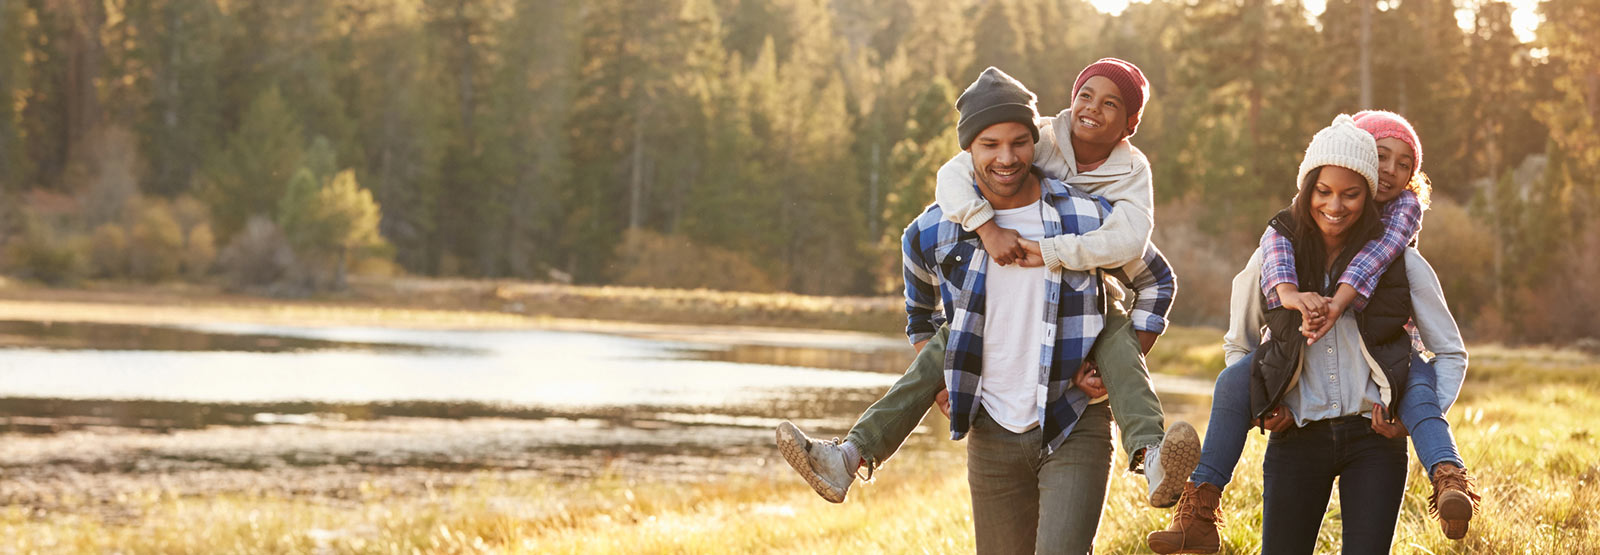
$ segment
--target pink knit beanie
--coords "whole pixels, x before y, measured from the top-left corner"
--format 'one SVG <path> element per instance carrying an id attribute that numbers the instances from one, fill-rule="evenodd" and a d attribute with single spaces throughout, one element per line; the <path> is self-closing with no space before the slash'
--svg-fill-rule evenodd
<path id="1" fill-rule="evenodd" d="M 1421 171 L 1423 159 L 1423 151 L 1421 143 L 1411 124 L 1403 117 L 1393 112 L 1376 110 L 1369 110 L 1356 113 L 1353 117 L 1356 126 L 1372 134 L 1375 140 L 1380 140 L 1386 138 L 1396 138 L 1401 140 L 1413 149 L 1415 161 L 1413 172 Z"/>

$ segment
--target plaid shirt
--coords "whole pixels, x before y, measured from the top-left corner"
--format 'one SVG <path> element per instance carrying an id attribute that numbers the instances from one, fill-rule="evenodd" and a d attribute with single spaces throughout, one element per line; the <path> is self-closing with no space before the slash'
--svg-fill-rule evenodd
<path id="1" fill-rule="evenodd" d="M 914 343 L 929 339 L 943 322 L 951 324 L 945 352 L 945 378 L 950 397 L 951 439 L 962 439 L 970 429 L 979 405 L 979 381 L 982 375 L 987 256 L 977 235 L 946 219 L 936 203 L 909 225 L 902 239 L 908 336 Z M 1047 269 L 1043 336 L 1038 368 L 1040 391 L 1035 403 L 1046 444 L 1041 447 L 1049 454 L 1063 443 L 1090 400 L 1087 395 L 1070 383 L 1104 325 L 1099 276 L 1093 273 Z M 1136 330 L 1162 333 L 1176 289 L 1175 277 L 1160 251 L 1150 244 L 1141 259 L 1106 272 L 1123 281 L 1137 296 L 1131 315 Z M 1098 228 L 1111 205 L 1053 179 L 1041 179 L 1045 235 L 1080 234 Z"/>
<path id="2" fill-rule="evenodd" d="M 1351 308 L 1358 311 L 1363 310 L 1375 288 L 1380 276 L 1409 243 L 1413 242 L 1420 230 L 1422 209 L 1419 199 L 1412 191 L 1406 190 L 1382 208 L 1381 217 L 1383 228 L 1382 236 L 1367 243 L 1352 260 L 1338 282 L 1351 285 L 1358 295 Z M 1269 225 L 1259 242 L 1264 255 L 1261 286 L 1267 301 L 1267 310 L 1282 306 L 1274 287 L 1282 283 L 1298 284 L 1293 248 L 1289 241 Z"/>

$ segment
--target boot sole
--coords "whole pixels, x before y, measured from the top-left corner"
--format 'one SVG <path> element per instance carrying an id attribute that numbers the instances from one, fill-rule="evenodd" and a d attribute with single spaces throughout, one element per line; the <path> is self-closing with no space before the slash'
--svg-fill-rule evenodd
<path id="1" fill-rule="evenodd" d="M 1173 554 L 1214 554 L 1220 551 L 1220 544 L 1213 546 L 1193 546 L 1183 547 L 1164 543 L 1160 540 L 1156 540 L 1147 537 L 1147 545 L 1153 552 L 1164 555 Z"/>
<path id="2" fill-rule="evenodd" d="M 819 496 L 832 503 L 842 503 L 845 499 L 845 493 L 828 484 L 812 467 L 809 455 L 806 448 L 806 436 L 791 423 L 786 421 L 779 424 L 776 433 L 776 443 L 780 453 L 788 464 L 806 481 Z"/>
<path id="3" fill-rule="evenodd" d="M 1152 507 L 1165 508 L 1175 505 L 1181 496 L 1185 484 L 1197 466 L 1201 452 L 1201 445 L 1196 431 L 1189 423 L 1180 421 L 1175 423 L 1168 428 L 1160 450 L 1162 476 L 1160 485 L 1151 493 L 1148 501 Z"/>
<path id="4" fill-rule="evenodd" d="M 1473 512 L 1471 500 L 1465 495 L 1458 492 L 1450 491 L 1442 494 L 1438 503 L 1438 512 L 1443 531 L 1447 538 L 1454 540 L 1462 539 L 1467 533 Z"/>

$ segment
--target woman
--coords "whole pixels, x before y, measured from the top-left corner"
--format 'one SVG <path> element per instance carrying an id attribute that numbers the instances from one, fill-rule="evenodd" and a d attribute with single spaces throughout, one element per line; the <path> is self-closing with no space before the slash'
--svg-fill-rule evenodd
<path id="1" fill-rule="evenodd" d="M 1352 552 L 1387 551 L 1405 481 L 1405 440 L 1380 434 L 1386 416 L 1380 406 L 1400 406 L 1412 363 L 1405 320 L 1413 316 L 1428 346 L 1439 356 L 1433 361 L 1439 376 L 1464 376 L 1466 356 L 1459 335 L 1440 294 L 1436 276 L 1415 251 L 1409 249 L 1385 271 L 1365 311 L 1329 316 L 1333 324 L 1309 347 L 1301 338 L 1301 312 L 1285 307 L 1262 313 L 1261 276 L 1263 252 L 1259 250 L 1236 280 L 1230 330 L 1227 337 L 1230 368 L 1219 377 L 1211 424 L 1227 441 L 1216 441 L 1208 430 L 1206 452 L 1175 513 L 1172 527 L 1149 535 L 1150 548 L 1161 553 L 1212 553 L 1219 548 L 1215 524 L 1217 501 L 1235 463 L 1252 415 L 1259 415 L 1274 432 L 1267 454 L 1266 552 L 1309 552 L 1313 547 L 1334 476 L 1340 477 L 1342 505 L 1363 510 L 1345 512 L 1345 549 Z M 1377 215 L 1378 151 L 1373 135 L 1357 127 L 1346 115 L 1316 136 L 1300 169 L 1300 191 L 1292 207 L 1273 219 L 1273 227 L 1293 243 L 1298 273 L 1300 290 L 1332 297 L 1343 272 L 1370 237 L 1380 235 L 1383 227 Z M 1266 343 L 1259 341 L 1263 323 L 1272 330 Z M 1371 419 L 1376 408 L 1378 427 Z"/>

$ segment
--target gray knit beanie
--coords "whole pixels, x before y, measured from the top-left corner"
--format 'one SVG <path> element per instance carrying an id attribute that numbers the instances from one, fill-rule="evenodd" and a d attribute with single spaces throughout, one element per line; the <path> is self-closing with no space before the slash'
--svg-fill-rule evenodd
<path id="1" fill-rule="evenodd" d="M 1297 192 L 1310 171 L 1318 167 L 1332 165 L 1346 168 L 1363 176 L 1369 186 L 1369 195 L 1376 195 L 1378 158 L 1375 140 L 1372 135 L 1358 127 L 1348 114 L 1340 114 L 1333 121 L 1331 125 L 1317 132 L 1311 142 L 1299 167 L 1295 184 Z"/>
<path id="2" fill-rule="evenodd" d="M 1018 81 L 995 67 L 989 67 L 957 98 L 956 107 L 959 113 L 958 136 L 961 149 L 966 150 L 981 132 L 992 125 L 1008 122 L 1022 123 L 1029 128 L 1036 143 L 1039 138 L 1039 131 L 1035 122 L 1038 115 L 1036 109 L 1036 96 Z"/>

